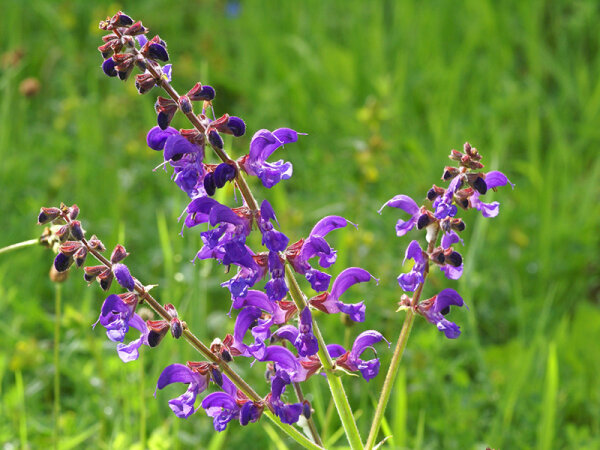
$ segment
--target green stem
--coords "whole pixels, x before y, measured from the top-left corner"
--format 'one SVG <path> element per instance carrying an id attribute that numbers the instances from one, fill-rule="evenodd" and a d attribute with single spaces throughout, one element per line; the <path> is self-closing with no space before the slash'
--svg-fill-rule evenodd
<path id="1" fill-rule="evenodd" d="M 414 321 L 415 314 L 412 309 L 407 311 L 403 325 L 393 355 L 384 383 L 370 431 L 366 445 L 366 449 L 372 449 L 383 418 L 385 409 L 387 405 L 396 376 L 399 365 Z"/>
<path id="2" fill-rule="evenodd" d="M 311 414 L 307 421 L 313 440 L 316 444 L 322 447 L 323 444 L 313 419 L 313 415 Z M 294 382 L 293 385 L 297 398 L 300 403 L 304 403 L 305 399 L 299 382 Z"/>
<path id="3" fill-rule="evenodd" d="M 0 248 L 0 254 L 5 253 L 22 248 L 23 248 L 35 245 L 40 243 L 40 239 L 33 239 L 29 240 L 10 245 L 2 248 Z"/>
<path id="4" fill-rule="evenodd" d="M 418 303 L 426 280 L 429 273 L 429 260 L 428 258 L 423 275 L 424 281 L 418 285 L 411 300 L 411 308 L 407 310 L 403 325 L 396 345 L 390 366 L 387 372 L 383 387 L 380 396 L 367 441 L 366 449 L 371 450 L 375 444 L 377 436 L 391 392 L 404 351 L 414 321 L 415 313 L 414 309 Z M 433 250 L 437 242 L 439 233 L 438 228 L 428 245 L 427 252 L 429 255 Z"/>
<path id="5" fill-rule="evenodd" d="M 147 448 L 146 416 L 146 403 L 145 388 L 146 390 L 145 382 L 146 380 L 143 356 L 140 353 L 139 370 L 139 374 L 140 380 L 139 384 L 140 394 L 139 393 L 140 401 L 140 440 L 142 450 Z"/>
<path id="6" fill-rule="evenodd" d="M 61 313 L 61 293 L 62 285 L 59 283 L 54 283 L 55 289 L 55 312 L 54 335 L 54 350 L 53 354 L 54 374 L 54 381 L 53 385 L 54 389 L 54 402 L 53 406 L 54 422 L 53 438 L 54 444 L 54 448 L 58 449 L 58 445 L 60 436 L 60 357 L 59 359 L 60 341 Z"/>
<path id="7" fill-rule="evenodd" d="M 334 364 L 329 354 L 326 349 L 326 345 L 316 321 L 313 316 L 313 333 L 317 339 L 319 348 L 318 352 L 318 356 L 325 371 L 332 396 L 349 443 L 352 449 L 363 449 L 363 445 L 361 439 L 349 402 L 344 390 L 341 380 L 334 371 Z M 288 286 L 290 290 L 290 294 L 299 311 L 302 311 L 307 305 L 306 299 L 299 286 L 294 276 L 289 264 L 285 264 L 285 275 Z"/>

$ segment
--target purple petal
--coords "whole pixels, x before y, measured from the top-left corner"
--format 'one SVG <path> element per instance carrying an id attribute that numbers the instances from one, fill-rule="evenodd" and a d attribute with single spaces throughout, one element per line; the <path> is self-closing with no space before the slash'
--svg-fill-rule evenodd
<path id="1" fill-rule="evenodd" d="M 162 67 L 163 74 L 167 79 L 170 83 L 172 80 L 171 81 L 172 71 L 172 64 L 168 64 Z"/>
<path id="2" fill-rule="evenodd" d="M 263 221 L 267 221 L 274 220 L 277 224 L 279 226 L 273 209 L 271 205 L 267 200 L 263 200 L 260 207 L 261 219 Z"/>
<path id="3" fill-rule="evenodd" d="M 273 337 L 276 337 L 280 339 L 284 339 L 288 341 L 293 344 L 298 338 L 299 332 L 297 328 L 292 325 L 284 325 L 277 330 L 273 333 Z"/>
<path id="4" fill-rule="evenodd" d="M 195 153 L 199 151 L 199 147 L 198 147 L 179 134 L 173 134 L 167 138 L 165 143 L 163 156 L 165 161 L 170 160 L 179 155 L 191 153 Z"/>
<path id="5" fill-rule="evenodd" d="M 169 127 L 165 130 L 163 130 L 159 127 L 155 126 L 148 132 L 147 137 L 147 144 L 151 149 L 159 151 L 164 149 L 166 141 L 170 136 L 178 134 L 178 132 L 175 128 Z"/>
<path id="6" fill-rule="evenodd" d="M 397 279 L 400 288 L 406 292 L 414 292 L 417 288 L 419 284 L 424 282 L 424 278 L 422 272 L 412 270 L 411 272 L 400 274 Z"/>
<path id="7" fill-rule="evenodd" d="M 235 410 L 237 407 L 237 405 L 234 398 L 228 394 L 224 392 L 215 392 L 206 396 L 200 405 L 206 410 L 207 410 L 207 414 L 214 417 L 212 413 L 211 409 L 216 408 L 223 408 L 231 410 Z"/>
<path id="8" fill-rule="evenodd" d="M 395 227 L 396 231 L 396 235 L 399 237 L 403 236 L 415 227 L 418 221 L 418 216 L 414 214 L 408 221 L 404 221 L 399 219 Z"/>
<path id="9" fill-rule="evenodd" d="M 464 305 L 464 302 L 461 296 L 453 289 L 449 288 L 439 291 L 439 293 L 433 306 L 433 312 L 439 313 L 449 306 L 458 306 L 460 307 Z"/>
<path id="10" fill-rule="evenodd" d="M 320 271 L 316 269 L 311 269 L 306 272 L 305 277 L 307 281 L 311 284 L 312 289 L 318 292 L 322 292 L 327 290 L 329 286 L 331 275 Z"/>
<path id="11" fill-rule="evenodd" d="M 341 295 L 350 287 L 356 283 L 367 282 L 374 278 L 368 271 L 358 267 L 351 267 L 344 270 L 336 279 L 333 284 L 329 297 L 337 301 Z"/>
<path id="12" fill-rule="evenodd" d="M 349 222 L 343 217 L 339 216 L 326 216 L 317 223 L 310 232 L 309 236 L 326 236 L 330 232 L 336 229 L 342 228 L 346 226 Z"/>
<path id="13" fill-rule="evenodd" d="M 355 340 L 351 352 L 351 356 L 354 358 L 358 358 L 366 348 L 370 347 L 384 339 L 382 334 L 374 330 L 367 330 L 359 335 Z"/>
<path id="14" fill-rule="evenodd" d="M 249 159 L 251 163 L 256 162 L 262 163 L 278 148 L 284 144 L 272 133 L 265 129 L 261 129 L 254 134 L 251 140 L 250 146 Z"/>
<path id="15" fill-rule="evenodd" d="M 463 265 L 456 267 L 447 264 L 445 265 L 440 267 L 441 270 L 445 275 L 448 279 L 455 280 L 459 279 L 462 275 L 463 271 Z"/>
<path id="16" fill-rule="evenodd" d="M 419 211 L 419 207 L 413 199 L 405 195 L 397 195 L 384 204 L 378 211 L 380 215 L 383 209 L 383 208 L 387 206 L 401 209 L 407 213 L 411 215 L 415 215 Z"/>
<path id="17" fill-rule="evenodd" d="M 181 364 L 173 364 L 166 367 L 162 372 L 158 379 L 156 389 L 159 390 L 163 389 L 167 385 L 178 382 L 179 383 L 189 384 L 196 380 L 196 376 L 194 372 L 186 366 Z"/>
<path id="18" fill-rule="evenodd" d="M 447 249 L 451 247 L 451 246 L 459 241 L 464 243 L 463 241 L 458 235 L 455 231 L 451 230 L 447 233 L 444 233 L 444 234 L 441 240 L 441 244 L 443 249 Z"/>
<path id="19" fill-rule="evenodd" d="M 280 128 L 273 131 L 273 135 L 281 142 L 284 144 L 296 142 L 298 138 L 298 134 L 295 130 L 288 128 Z"/>
<path id="20" fill-rule="evenodd" d="M 234 330 L 234 338 L 236 342 L 242 343 L 246 333 L 254 321 L 261 317 L 262 312 L 259 308 L 252 306 L 248 306 L 241 311 L 238 316 L 235 323 Z"/>
<path id="21" fill-rule="evenodd" d="M 364 322 L 365 318 L 365 313 L 366 307 L 362 301 L 358 303 L 352 304 L 346 304 L 339 301 L 338 300 L 337 305 L 340 311 L 348 315 L 352 321 L 357 322 Z"/>
<path id="22" fill-rule="evenodd" d="M 331 357 L 332 358 L 336 358 L 346 353 L 346 350 L 341 345 L 337 344 L 331 344 L 327 345 L 327 350 Z"/>
<path id="23" fill-rule="evenodd" d="M 504 186 L 509 183 L 514 190 L 514 184 L 510 182 L 510 181 L 502 172 L 498 171 L 490 171 L 485 176 L 485 182 L 487 185 L 488 189 Z"/>
<path id="24" fill-rule="evenodd" d="M 413 240 L 408 246 L 406 250 L 404 259 L 403 264 L 409 259 L 413 259 L 417 264 L 422 264 L 426 261 L 423 256 L 423 251 L 419 244 L 417 240 Z"/>

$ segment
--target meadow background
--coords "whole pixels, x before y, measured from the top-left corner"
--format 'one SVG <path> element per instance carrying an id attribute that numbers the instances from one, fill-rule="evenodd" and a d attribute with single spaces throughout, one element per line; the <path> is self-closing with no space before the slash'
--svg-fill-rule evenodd
<path id="1" fill-rule="evenodd" d="M 450 341 L 422 319 L 415 324 L 383 429 L 393 433 L 389 448 L 439 449 L 600 448 L 600 266 L 598 233 L 600 222 L 600 35 L 600 5 L 595 1 L 336 1 L 284 2 L 166 1 L 150 0 L 118 3 L 3 0 L 0 5 L 0 199 L 2 208 L 0 247 L 38 236 L 42 228 L 35 225 L 40 205 L 79 204 L 85 229 L 100 236 L 108 248 L 122 242 L 131 253 L 127 262 L 140 280 L 161 285 L 153 291 L 165 302 L 172 302 L 198 335 L 208 341 L 232 331 L 228 295 L 218 284 L 228 277 L 213 262 L 189 264 L 201 244 L 197 231 L 180 236 L 177 220 L 187 200 L 164 172 L 151 170 L 163 160 L 145 145 L 145 133 L 155 123 L 154 92 L 141 98 L 130 83 L 107 78 L 100 70 L 98 21 L 122 9 L 168 41 L 175 87 L 184 92 L 198 80 L 217 88 L 216 111 L 244 117 L 249 131 L 243 138 L 226 142 L 232 156 L 243 155 L 254 131 L 288 126 L 308 134 L 279 154 L 294 163 L 294 177 L 269 191 L 253 183 L 258 197 L 272 201 L 284 232 L 294 240 L 306 235 L 318 218 L 336 213 L 360 224 L 359 230 L 338 230 L 331 240 L 340 253 L 333 275 L 349 265 L 360 265 L 381 278 L 379 286 L 356 287 L 349 296 L 367 303 L 367 323 L 348 327 L 336 316 L 318 316 L 327 341 L 349 342 L 364 329 L 376 328 L 395 341 L 403 316 L 393 311 L 401 293 L 396 282 L 406 245 L 417 235 L 396 238 L 393 228 L 400 211 L 375 214 L 380 205 L 399 192 L 421 199 L 433 182 L 438 183 L 449 151 L 469 141 L 482 152 L 487 168 L 503 170 L 517 186 L 503 189 L 491 196 L 502 203 L 499 217 L 485 220 L 475 210 L 464 213 L 466 274 L 455 284 L 436 273 L 425 294 L 453 286 L 463 295 L 470 309 L 451 312 L 464 334 Z M 0 350 L 0 441 L 4 448 L 48 448 L 60 426 L 60 448 L 294 448 L 266 421 L 243 428 L 234 423 L 218 435 L 202 410 L 187 420 L 176 419 L 166 401 L 182 392 L 181 385 L 153 394 L 157 377 L 164 366 L 196 357 L 186 345 L 167 338 L 154 352 L 145 348 L 139 361 L 123 365 L 101 328 L 91 331 L 104 295 L 96 285 L 88 288 L 76 271 L 58 289 L 47 277 L 53 256 L 40 246 L 0 255 L 0 304 L 2 331 Z M 328 399 L 325 381 L 316 376 L 305 389 L 317 410 L 316 421 L 328 446 L 343 446 L 345 441 Z M 345 383 L 365 439 L 383 376 L 372 381 L 348 379 Z M 243 360 L 238 365 L 260 392 L 268 392 L 259 363 L 253 372 Z M 60 373 L 60 413 L 55 424 L 54 373 Z M 57 365 L 54 356 L 56 326 L 61 334 Z M 57 291 L 61 296 L 61 321 L 55 322 Z M 392 352 L 379 347 L 385 368 Z"/>

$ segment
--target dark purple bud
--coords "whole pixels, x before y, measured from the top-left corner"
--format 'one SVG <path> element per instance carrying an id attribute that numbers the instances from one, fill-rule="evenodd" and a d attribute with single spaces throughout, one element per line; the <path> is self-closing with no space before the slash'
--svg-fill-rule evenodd
<path id="1" fill-rule="evenodd" d="M 148 51 L 148 55 L 149 59 L 158 60 L 166 63 L 169 59 L 168 53 L 165 47 L 158 43 L 154 43 L 149 45 Z"/>
<path id="2" fill-rule="evenodd" d="M 89 283 L 90 283 L 94 280 L 95 276 L 89 275 L 88 273 L 84 272 L 84 280 Z"/>
<path id="3" fill-rule="evenodd" d="M 82 248 L 83 244 L 82 244 L 78 241 L 68 241 L 61 245 L 60 246 L 59 251 L 67 256 L 73 256 L 75 252 Z"/>
<path id="4" fill-rule="evenodd" d="M 212 101 L 215 97 L 215 91 L 212 87 L 207 85 L 205 86 L 201 85 L 201 83 L 197 83 L 187 94 L 191 101 Z"/>
<path id="5" fill-rule="evenodd" d="M 48 208 L 42 207 L 38 216 L 38 224 L 44 224 L 52 221 L 58 218 L 61 214 L 61 210 L 58 208 L 52 208 L 54 207 Z"/>
<path id="6" fill-rule="evenodd" d="M 487 191 L 487 185 L 484 179 L 480 177 L 478 177 L 474 180 L 473 185 L 474 189 L 478 191 L 481 195 L 484 195 Z"/>
<path id="7" fill-rule="evenodd" d="M 117 75 L 117 71 L 115 67 L 116 65 L 113 59 L 111 58 L 107 58 L 102 64 L 102 69 L 105 74 L 110 77 L 116 77 Z"/>
<path id="8" fill-rule="evenodd" d="M 114 15 L 111 20 L 111 24 L 116 27 L 131 26 L 129 25 L 133 24 L 133 20 L 127 15 L 120 11 Z"/>
<path id="9" fill-rule="evenodd" d="M 304 400 L 302 407 L 303 407 L 302 411 L 302 415 L 307 419 L 310 419 L 311 413 L 312 412 L 310 403 L 306 400 Z"/>
<path id="10" fill-rule="evenodd" d="M 441 310 L 440 313 L 441 314 L 444 316 L 448 314 L 450 311 L 450 306 L 447 306 Z"/>
<path id="11" fill-rule="evenodd" d="M 217 166 L 214 172 L 214 182 L 217 188 L 221 188 L 229 181 L 235 178 L 236 172 L 235 168 L 231 165 L 226 163 L 222 163 Z"/>
<path id="12" fill-rule="evenodd" d="M 229 128 L 234 136 L 239 137 L 245 134 L 246 128 L 245 122 L 241 118 L 234 116 L 230 116 L 227 123 L 228 128 Z"/>
<path id="13" fill-rule="evenodd" d="M 435 250 L 430 254 L 430 259 L 434 262 L 440 264 L 444 264 L 445 260 L 445 257 L 442 249 L 440 248 L 439 248 Z"/>
<path id="14" fill-rule="evenodd" d="M 105 291 L 107 291 L 110 287 L 114 278 L 114 276 L 111 270 L 109 269 L 105 269 L 104 271 L 97 276 L 97 279 L 100 284 L 101 288 Z"/>
<path id="15" fill-rule="evenodd" d="M 431 219 L 428 214 L 423 214 L 418 218 L 417 223 L 417 229 L 421 230 L 422 229 L 426 227 L 431 223 Z"/>
<path id="16" fill-rule="evenodd" d="M 54 261 L 54 268 L 59 272 L 63 272 L 67 270 L 73 262 L 73 258 L 70 256 L 68 256 L 63 253 L 58 253 Z"/>
<path id="17" fill-rule="evenodd" d="M 73 256 L 74 259 L 77 266 L 77 267 L 81 267 L 85 262 L 86 257 L 88 252 L 86 247 L 83 246 L 78 249 Z"/>
<path id="18" fill-rule="evenodd" d="M 219 134 L 216 130 L 211 130 L 208 137 L 209 139 L 209 143 L 214 147 L 218 149 L 223 149 L 224 145 L 224 144 L 223 140 Z"/>
<path id="19" fill-rule="evenodd" d="M 159 345 L 162 340 L 166 334 L 170 327 L 168 322 L 164 320 L 152 321 L 148 320 L 146 323 L 149 330 L 148 337 L 148 345 L 153 348 Z"/>
<path id="20" fill-rule="evenodd" d="M 145 73 L 136 75 L 135 84 L 136 89 L 138 90 L 139 94 L 144 94 L 148 92 L 156 85 L 156 81 L 150 73 Z"/>
<path id="21" fill-rule="evenodd" d="M 107 269 L 104 265 L 99 265 L 97 266 L 89 266 L 84 268 L 84 273 L 87 275 L 92 279 L 99 275 Z"/>
<path id="22" fill-rule="evenodd" d="M 193 108 L 189 97 L 185 95 L 183 95 L 179 97 L 179 105 L 181 110 L 184 114 L 188 114 L 192 112 Z"/>
<path id="23" fill-rule="evenodd" d="M 207 195 L 212 196 L 215 194 L 216 190 L 216 186 L 213 172 L 212 172 L 205 175 L 203 183 L 204 183 L 204 188 L 207 194 Z"/>
<path id="24" fill-rule="evenodd" d="M 449 264 L 455 267 L 459 267 L 462 263 L 462 257 L 459 252 L 452 251 L 450 254 L 445 257 L 445 261 Z"/>
<path id="25" fill-rule="evenodd" d="M 459 218 L 454 218 L 452 219 L 451 220 L 451 228 L 456 231 L 461 232 L 465 230 L 466 226 L 463 220 Z"/>
<path id="26" fill-rule="evenodd" d="M 75 220 L 78 216 L 80 211 L 79 207 L 75 204 L 73 204 L 69 209 L 69 214 L 68 212 L 69 217 L 71 220 Z"/>
<path id="27" fill-rule="evenodd" d="M 170 328 L 172 336 L 176 339 L 179 339 L 183 333 L 183 329 L 181 321 L 177 318 L 173 318 L 170 323 Z"/>
<path id="28" fill-rule="evenodd" d="M 80 221 L 74 220 L 69 223 L 70 228 L 70 232 L 72 237 L 77 240 L 80 241 L 84 239 L 84 234 Z"/>
<path id="29" fill-rule="evenodd" d="M 177 310 L 176 309 L 173 304 L 165 304 L 164 307 L 167 312 L 171 318 L 177 318 L 178 316 Z"/>
<path id="30" fill-rule="evenodd" d="M 458 173 L 458 169 L 453 167 L 446 167 L 444 170 L 443 177 L 442 175 L 442 180 L 447 181 L 455 177 Z"/>
<path id="31" fill-rule="evenodd" d="M 119 262 L 126 258 L 129 254 L 123 246 L 119 244 L 117 244 L 112 252 L 110 260 L 114 264 Z"/>
<path id="32" fill-rule="evenodd" d="M 157 123 L 159 127 L 163 130 L 165 130 L 168 128 L 173 117 L 173 114 L 162 111 L 160 111 L 157 116 Z"/>
<path id="33" fill-rule="evenodd" d="M 427 199 L 431 201 L 435 200 L 435 199 L 438 195 L 433 187 L 428 191 L 427 195 Z"/>
<path id="34" fill-rule="evenodd" d="M 130 26 L 125 30 L 123 34 L 126 35 L 133 36 L 137 35 L 144 34 L 148 31 L 147 30 L 142 24 L 140 20 Z"/>
<path id="35" fill-rule="evenodd" d="M 121 81 L 126 81 L 129 77 L 133 69 L 133 65 L 131 66 L 125 70 L 118 70 L 117 73 L 118 76 Z"/>
<path id="36" fill-rule="evenodd" d="M 226 349 L 223 349 L 221 352 L 221 357 L 225 362 L 229 362 L 233 361 L 233 359 L 230 352 Z"/>
<path id="37" fill-rule="evenodd" d="M 219 386 L 220 387 L 222 387 L 223 383 L 223 379 L 222 375 L 217 368 L 213 367 L 211 367 L 211 375 L 213 382 Z"/>

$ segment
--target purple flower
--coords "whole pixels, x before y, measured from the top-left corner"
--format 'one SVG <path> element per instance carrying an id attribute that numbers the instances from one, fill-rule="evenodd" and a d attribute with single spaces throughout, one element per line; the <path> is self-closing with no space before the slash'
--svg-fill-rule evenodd
<path id="1" fill-rule="evenodd" d="M 299 334 L 294 344 L 297 349 L 300 356 L 304 357 L 316 354 L 318 351 L 318 342 L 312 331 L 312 316 L 309 308 L 307 305 L 299 315 Z"/>
<path id="2" fill-rule="evenodd" d="M 117 343 L 117 352 L 120 359 L 124 362 L 128 362 L 139 359 L 139 348 L 143 345 L 149 345 L 148 340 L 149 331 L 145 321 L 137 314 L 133 314 L 133 316 L 129 322 L 130 326 L 140 331 L 140 336 L 138 339 L 131 341 L 129 344 Z"/>
<path id="3" fill-rule="evenodd" d="M 476 209 L 482 213 L 483 217 L 489 218 L 496 217 L 499 212 L 499 202 L 495 201 L 491 203 L 487 203 L 483 202 L 479 199 L 480 195 L 476 190 L 469 198 L 469 202 L 471 207 Z"/>
<path id="4" fill-rule="evenodd" d="M 166 141 L 169 137 L 174 135 L 178 135 L 179 133 L 175 128 L 169 127 L 165 130 L 163 130 L 159 127 L 155 126 L 148 132 L 147 137 L 147 146 L 154 150 L 160 151 L 164 150 Z"/>
<path id="5" fill-rule="evenodd" d="M 367 271 L 361 268 L 355 267 L 345 269 L 334 282 L 330 293 L 326 292 L 310 299 L 310 304 L 314 307 L 326 313 L 331 314 L 341 312 L 348 314 L 352 321 L 363 322 L 365 319 L 365 306 L 363 301 L 353 304 L 345 304 L 338 299 L 348 288 L 357 283 L 366 282 L 372 279 L 379 281 Z"/>
<path id="6" fill-rule="evenodd" d="M 398 277 L 398 283 L 403 290 L 407 292 L 414 292 L 419 284 L 424 282 L 424 273 L 426 266 L 426 259 L 420 246 L 416 240 L 413 240 L 406 249 L 403 265 L 407 259 L 411 259 L 415 262 L 410 272 L 402 274 Z"/>
<path id="7" fill-rule="evenodd" d="M 491 171 L 485 174 L 485 182 L 488 189 L 491 189 L 507 185 L 505 184 L 510 184 L 513 189 L 515 185 L 501 172 L 497 171 Z"/>
<path id="8" fill-rule="evenodd" d="M 281 400 L 281 396 L 285 390 L 286 386 L 290 384 L 291 380 L 286 371 L 277 370 L 275 375 L 271 380 L 271 393 L 268 400 L 275 413 L 280 419 L 282 423 L 291 424 L 298 422 L 299 418 L 303 411 L 303 407 L 302 403 L 286 404 Z"/>
<path id="9" fill-rule="evenodd" d="M 250 152 L 240 163 L 242 168 L 250 175 L 257 176 L 262 182 L 265 187 L 271 188 L 282 180 L 289 179 L 293 171 L 292 163 L 281 160 L 270 164 L 266 161 L 273 152 L 287 143 L 292 143 L 297 141 L 298 133 L 292 129 L 286 128 L 281 128 L 271 132 L 265 129 L 260 130 L 253 135 L 250 145 Z"/>
<path id="10" fill-rule="evenodd" d="M 127 266 L 121 263 L 116 263 L 118 264 L 113 264 L 112 269 L 114 275 L 117 281 L 121 286 L 129 291 L 133 291 L 135 287 L 135 283 L 134 279 L 131 275 Z"/>
<path id="11" fill-rule="evenodd" d="M 319 265 L 324 268 L 328 268 L 334 264 L 337 256 L 335 250 L 333 250 L 325 239 L 326 235 L 333 230 L 345 227 L 349 223 L 356 226 L 341 216 L 327 216 L 320 220 L 313 228 L 307 238 L 296 243 L 289 247 L 286 253 L 286 257 L 296 272 L 304 275 L 316 292 L 326 291 L 329 285 L 331 276 L 314 268 L 310 265 L 309 260 L 315 256 L 319 257 Z"/>
<path id="12" fill-rule="evenodd" d="M 404 235 L 416 226 L 420 215 L 420 208 L 411 198 L 405 195 L 397 195 L 384 204 L 378 211 L 380 215 L 384 207 L 388 206 L 400 209 L 411 215 L 410 219 L 406 221 L 399 219 L 396 225 L 396 232 L 399 237 Z"/>
<path id="13" fill-rule="evenodd" d="M 429 322 L 437 326 L 438 330 L 444 332 L 445 336 L 450 339 L 456 339 L 460 334 L 460 327 L 454 323 L 447 320 L 444 316 L 450 312 L 450 306 L 456 306 L 460 307 L 464 305 L 464 301 L 461 297 L 455 290 L 448 288 L 439 292 L 439 294 L 429 299 L 421 301 L 417 307 L 417 312 L 424 316 Z"/>
<path id="14" fill-rule="evenodd" d="M 358 335 L 351 350 L 338 357 L 336 363 L 341 366 L 351 371 L 360 371 L 362 376 L 367 382 L 371 379 L 377 376 L 380 367 L 380 363 L 376 352 L 372 346 L 382 340 L 386 340 L 389 348 L 390 344 L 379 332 L 373 330 L 368 330 Z M 375 358 L 367 361 L 361 359 L 361 356 L 367 348 L 371 348 L 375 354 Z M 339 350 L 343 351 L 343 347 L 337 346 L 341 349 L 333 348 L 329 350 L 339 354 Z"/>
<path id="15" fill-rule="evenodd" d="M 201 404 L 202 407 L 210 417 L 213 417 L 213 425 L 216 431 L 220 432 L 226 429 L 228 423 L 232 420 L 240 418 L 240 407 L 237 402 L 238 392 L 236 387 L 224 374 L 222 387 L 225 392 L 214 392 L 205 397 Z"/>
<path id="16" fill-rule="evenodd" d="M 459 241 L 464 244 L 463 240 L 462 240 L 454 230 L 450 230 L 447 232 L 443 234 L 441 241 L 441 245 L 444 250 L 449 248 L 454 244 L 459 242 Z"/>
<path id="17" fill-rule="evenodd" d="M 134 314 L 136 304 L 129 305 L 124 302 L 118 295 L 112 294 L 107 297 L 103 303 L 98 321 L 92 326 L 95 327 L 99 321 L 106 329 L 107 337 L 114 342 L 123 342 L 125 334 L 129 331 L 129 323 Z"/>
<path id="18" fill-rule="evenodd" d="M 437 219 L 443 219 L 447 217 L 454 217 L 457 212 L 457 206 L 452 204 L 454 195 L 462 184 L 462 173 L 453 178 L 448 187 L 443 195 L 439 197 L 434 201 L 432 206 L 435 210 L 434 214 Z"/>
<path id="19" fill-rule="evenodd" d="M 258 325 L 258 320 L 262 315 L 261 309 L 255 306 L 246 306 L 239 313 L 234 326 L 234 332 L 233 336 L 234 340 L 231 348 L 235 349 L 240 355 L 248 357 L 254 356 L 254 353 L 265 348 L 264 340 L 270 337 L 270 331 L 267 327 L 267 330 L 261 329 L 258 339 L 255 336 L 255 343 L 249 346 L 243 343 L 246 334 L 250 329 Z"/>
<path id="20" fill-rule="evenodd" d="M 173 383 L 183 383 L 189 385 L 187 391 L 180 396 L 168 401 L 170 407 L 177 417 L 182 418 L 186 418 L 195 412 L 194 405 L 198 394 L 204 391 L 207 387 L 210 376 L 208 370 L 206 375 L 202 375 L 186 366 L 181 364 L 172 364 L 165 368 L 158 379 L 156 389 L 159 390 Z"/>
<path id="21" fill-rule="evenodd" d="M 290 239 L 282 233 L 274 229 L 273 225 L 271 223 L 272 220 L 278 225 L 276 217 L 272 207 L 268 201 L 264 200 L 261 204 L 260 211 L 260 217 L 258 221 L 258 226 L 262 235 L 262 244 L 267 247 L 271 251 L 280 252 L 285 250 Z"/>
<path id="22" fill-rule="evenodd" d="M 268 258 L 268 268 L 272 278 L 266 283 L 265 288 L 269 299 L 274 302 L 283 299 L 288 291 L 288 288 L 285 281 L 285 269 L 278 252 L 270 250 Z"/>

